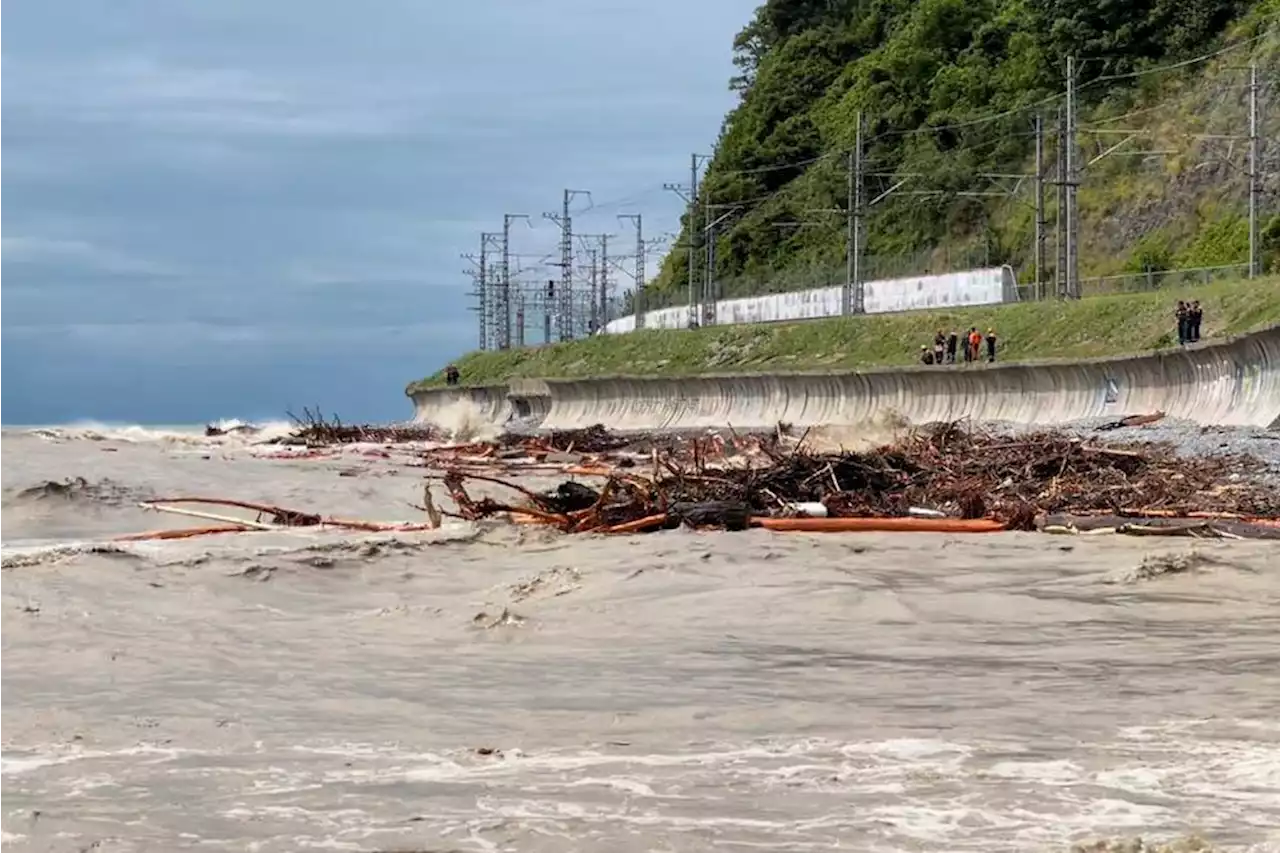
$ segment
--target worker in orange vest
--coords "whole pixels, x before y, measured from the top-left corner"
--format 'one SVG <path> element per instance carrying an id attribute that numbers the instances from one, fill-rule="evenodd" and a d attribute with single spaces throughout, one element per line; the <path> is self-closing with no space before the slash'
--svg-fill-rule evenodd
<path id="1" fill-rule="evenodd" d="M 972 327 L 968 337 L 968 343 L 970 354 L 971 361 L 979 361 L 982 341 L 982 334 L 978 331 L 976 327 Z"/>

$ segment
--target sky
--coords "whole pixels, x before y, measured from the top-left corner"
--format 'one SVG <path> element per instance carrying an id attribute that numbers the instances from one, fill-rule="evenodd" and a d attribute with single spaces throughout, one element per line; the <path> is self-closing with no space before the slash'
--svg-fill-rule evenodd
<path id="1" fill-rule="evenodd" d="M 512 251 L 527 268 L 556 246 L 559 228 L 540 214 L 559 210 L 563 188 L 591 190 L 574 202 L 574 231 L 616 234 L 620 252 L 634 247 L 634 227 L 617 214 L 642 213 L 647 238 L 676 230 L 683 202 L 662 184 L 687 181 L 690 153 L 711 151 L 732 97 L 731 43 L 759 0 L 539 0 L 337 2 L 333 0 L 75 0 L 7 0 L 3 5 L 2 392 L 5 425 L 89 421 L 161 424 L 204 423 L 222 418 L 273 419 L 317 405 L 349 422 L 404 419 L 412 412 L 403 387 L 477 345 L 464 253 L 478 253 L 481 231 L 500 231 L 504 212 L 532 215 L 512 230 Z"/>

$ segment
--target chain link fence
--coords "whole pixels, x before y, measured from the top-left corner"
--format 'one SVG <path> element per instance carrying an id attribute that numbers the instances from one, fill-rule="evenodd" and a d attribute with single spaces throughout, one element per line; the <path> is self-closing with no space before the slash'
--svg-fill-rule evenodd
<path id="1" fill-rule="evenodd" d="M 1148 270 L 1144 272 L 1081 278 L 1080 289 L 1082 298 L 1146 292 L 1167 289 L 1206 285 L 1215 281 L 1242 277 L 1248 274 L 1248 263 L 1168 270 Z M 1033 301 L 1058 298 L 1057 285 L 1053 280 L 1041 283 L 1039 290 L 1034 282 L 1020 282 L 1018 286 L 1020 301 Z"/>

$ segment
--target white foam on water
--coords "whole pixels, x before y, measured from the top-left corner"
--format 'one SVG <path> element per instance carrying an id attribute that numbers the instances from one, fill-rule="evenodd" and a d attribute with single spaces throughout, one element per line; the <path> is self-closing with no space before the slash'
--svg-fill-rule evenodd
<path id="1" fill-rule="evenodd" d="M 1067 785 L 1079 783 L 1083 775 L 1082 770 L 1075 762 L 1066 760 L 1054 761 L 1029 761 L 1025 762 L 1007 761 L 997 763 L 986 772 L 991 775 L 1009 779 L 1016 779 L 1046 785 Z"/>
<path id="2" fill-rule="evenodd" d="M 1008 746 L 908 738 L 847 743 L 810 739 L 717 746 L 670 753 L 611 753 L 589 750 L 479 756 L 472 752 L 437 753 L 364 743 L 296 744 L 288 752 L 332 761 L 292 765 L 281 755 L 245 768 L 234 753 L 202 752 L 213 764 L 171 769 L 174 778 L 239 777 L 240 796 L 220 814 L 236 821 L 272 820 L 314 827 L 321 835 L 298 836 L 299 845 L 344 848 L 355 835 L 390 829 L 375 816 L 357 807 L 318 810 L 278 799 L 321 789 L 357 792 L 369 784 L 471 784 L 476 798 L 441 803 L 414 818 L 414 827 L 439 834 L 462 833 L 469 844 L 492 822 L 553 837 L 584 838 L 583 832 L 715 833 L 720 845 L 804 850 L 821 845 L 821 837 L 873 832 L 883 838 L 885 851 L 911 846 L 995 850 L 1047 849 L 1065 840 L 1140 832 L 1197 818 L 1185 811 L 1188 798 L 1202 799 L 1201 808 L 1229 825 L 1236 815 L 1228 806 L 1275 809 L 1276 749 L 1269 745 L 1235 744 L 1213 759 L 1209 742 L 1175 739 L 1147 744 L 1168 752 L 1169 766 L 1126 766 L 1091 771 L 1070 760 L 1001 760 L 983 768 L 980 758 L 990 748 L 1004 753 Z M 27 774 L 73 762 L 94 760 L 92 770 L 68 782 L 71 791 L 88 794 L 96 787 L 126 784 L 129 764 L 167 762 L 195 751 L 143 745 L 114 751 L 67 748 L 4 756 L 4 775 Z M 785 819 L 774 814 L 794 796 L 818 796 L 804 812 Z M 989 798 L 978 793 L 994 780 L 1017 781 L 1016 793 Z M 1180 724 L 1153 728 L 1186 736 L 1196 730 Z M 122 762 L 121 772 L 104 773 L 100 763 Z M 1122 737 L 1109 747 L 1120 752 L 1135 740 Z M 700 814 L 691 814 L 680 803 L 698 802 Z M 769 804 L 762 812 L 751 807 L 757 801 Z"/>
<path id="3" fill-rule="evenodd" d="M 116 424 L 93 421 L 83 421 L 60 425 L 40 426 L 21 428 L 23 433 L 54 442 L 86 441 L 131 444 L 159 443 L 173 445 L 207 446 L 212 447 L 249 445 L 287 436 L 296 429 L 296 424 L 285 421 L 252 422 L 231 418 L 217 420 L 205 425 L 160 425 Z M 224 431 L 223 435 L 205 436 L 206 426 L 212 426 Z"/>
<path id="4" fill-rule="evenodd" d="M 446 432 L 452 441 L 459 444 L 496 439 L 502 433 L 503 425 L 494 421 L 492 417 L 473 402 L 464 398 L 434 411 L 431 418 L 433 424 Z"/>

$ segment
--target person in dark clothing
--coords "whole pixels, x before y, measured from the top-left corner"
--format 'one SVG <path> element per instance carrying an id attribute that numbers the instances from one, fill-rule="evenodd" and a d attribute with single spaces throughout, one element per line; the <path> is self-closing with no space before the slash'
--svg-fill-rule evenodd
<path id="1" fill-rule="evenodd" d="M 956 359 L 958 344 L 958 334 L 953 329 L 947 337 L 946 346 L 946 360 L 948 364 L 956 364 Z"/>
<path id="2" fill-rule="evenodd" d="M 963 351 L 963 358 L 965 363 L 971 363 L 973 360 L 973 349 L 971 343 L 971 336 L 974 331 L 973 327 L 965 334 L 961 343 Z"/>
<path id="3" fill-rule="evenodd" d="M 1201 337 L 1201 324 L 1203 311 L 1197 299 L 1191 303 L 1188 309 L 1189 340 L 1192 342 L 1199 342 Z"/>
<path id="4" fill-rule="evenodd" d="M 925 345 L 921 345 L 921 363 L 927 365 L 933 365 L 935 362 L 933 352 Z"/>
<path id="5" fill-rule="evenodd" d="M 446 384 L 450 386 L 454 386 L 458 385 L 460 377 L 460 372 L 456 366 L 450 363 L 446 368 L 445 375 Z"/>
<path id="6" fill-rule="evenodd" d="M 987 361 L 993 363 L 996 361 L 996 350 L 997 338 L 994 329 L 989 329 L 985 339 L 986 343 Z"/>
<path id="7" fill-rule="evenodd" d="M 934 361 L 935 364 L 943 364 L 946 345 L 946 337 L 941 329 L 935 335 L 933 347 Z"/>
<path id="8" fill-rule="evenodd" d="M 1178 335 L 1178 340 L 1180 345 L 1187 343 L 1189 339 L 1189 335 L 1190 317 L 1188 307 L 1184 301 L 1179 300 L 1176 307 L 1175 316 L 1177 321 Z"/>

